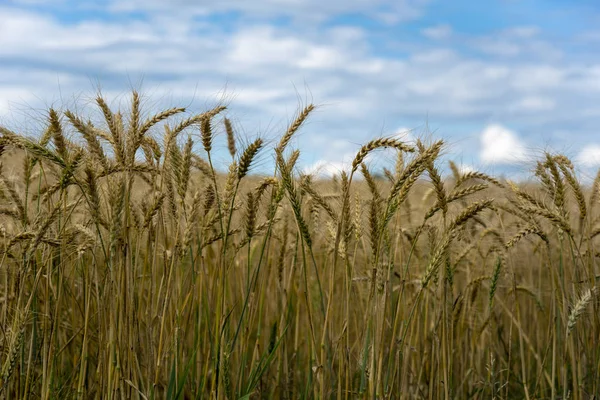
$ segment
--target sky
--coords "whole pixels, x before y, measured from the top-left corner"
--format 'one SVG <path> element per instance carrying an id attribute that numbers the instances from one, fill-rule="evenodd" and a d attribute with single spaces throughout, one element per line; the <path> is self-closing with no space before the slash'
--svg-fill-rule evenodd
<path id="1" fill-rule="evenodd" d="M 201 112 L 224 100 L 242 145 L 261 135 L 272 146 L 301 107 L 311 101 L 318 107 L 292 143 L 301 150 L 300 166 L 306 171 L 332 174 L 344 169 L 360 145 L 376 137 L 398 135 L 408 141 L 420 137 L 446 140 L 445 156 L 467 169 L 475 168 L 489 173 L 524 176 L 533 168 L 533 161 L 545 151 L 561 152 L 574 159 L 583 178 L 593 176 L 600 163 L 600 7 L 595 0 L 491 0 L 476 2 L 469 0 L 210 0 L 116 0 L 90 1 L 0 0 L 0 123 L 34 136 L 47 107 L 86 109 L 100 89 L 114 108 L 126 107 L 132 89 L 140 90 L 148 113 L 169 106 L 186 106 L 191 114 Z M 226 160 L 226 139 L 221 135 L 214 141 L 218 152 Z M 257 168 L 265 167 L 271 161 L 266 154 Z M 371 157 L 373 164 L 387 156 Z"/>

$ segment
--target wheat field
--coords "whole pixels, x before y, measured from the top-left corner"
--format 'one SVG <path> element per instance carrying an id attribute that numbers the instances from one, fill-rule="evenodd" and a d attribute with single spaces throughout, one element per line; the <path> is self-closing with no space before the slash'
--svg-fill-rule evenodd
<path id="1" fill-rule="evenodd" d="M 140 95 L 134 91 L 126 110 L 112 110 L 101 95 L 95 101 L 101 119 L 92 122 L 89 116 L 66 110 L 47 110 L 45 129 L 33 137 L 0 127 L 0 303 L 0 396 L 7 399 L 306 399 L 472 399 L 591 399 L 600 397 L 600 304 L 599 297 L 600 174 L 591 185 L 583 185 L 572 162 L 564 155 L 547 153 L 533 163 L 531 182 L 518 184 L 478 172 L 462 172 L 452 163 L 442 165 L 443 141 L 404 142 L 396 138 L 378 137 L 361 147 L 349 168 L 330 180 L 305 174 L 297 167 L 300 151 L 291 147 L 292 140 L 316 107 L 304 105 L 275 144 L 259 138 L 244 145 L 222 105 L 195 115 L 176 107 L 148 116 L 140 105 Z M 384 150 L 394 152 L 395 165 L 377 171 L 368 164 L 368 156 Z M 216 140 L 230 151 L 230 165 L 214 165 Z M 258 157 L 274 160 L 271 174 L 253 172 Z"/>

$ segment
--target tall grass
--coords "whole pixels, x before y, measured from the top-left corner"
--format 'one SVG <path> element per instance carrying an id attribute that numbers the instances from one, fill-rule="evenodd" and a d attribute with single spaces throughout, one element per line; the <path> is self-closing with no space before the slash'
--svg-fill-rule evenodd
<path id="1" fill-rule="evenodd" d="M 260 138 L 243 148 L 222 105 L 191 117 L 178 107 L 144 118 L 139 95 L 134 91 L 128 111 L 112 110 L 101 96 L 95 101 L 104 121 L 93 124 L 86 115 L 48 110 L 46 129 L 33 139 L 1 127 L 0 286 L 0 394 L 6 398 L 124 398 L 147 399 L 172 398 L 458 398 L 589 398 L 600 395 L 600 304 L 597 296 L 600 174 L 590 189 L 579 183 L 574 165 L 563 155 L 546 154 L 533 170 L 538 183 L 522 186 L 477 172 L 462 173 L 451 163 L 452 176 L 443 177 L 439 156 L 444 142 L 409 144 L 393 138 L 373 139 L 359 150 L 350 168 L 331 181 L 300 173 L 296 165 L 300 152 L 289 148 L 292 138 L 314 110 L 313 104 L 301 109 L 273 150 Z M 396 170 L 377 174 L 365 163 L 368 155 L 384 147 L 397 153 Z M 217 132 L 226 132 L 226 145 L 233 160 L 226 171 L 215 163 L 214 146 Z M 270 177 L 251 174 L 257 158 L 272 151 L 276 165 Z"/>

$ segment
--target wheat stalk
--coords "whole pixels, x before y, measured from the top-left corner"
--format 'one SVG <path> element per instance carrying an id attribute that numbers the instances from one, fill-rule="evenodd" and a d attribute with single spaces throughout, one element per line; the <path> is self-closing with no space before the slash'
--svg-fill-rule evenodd
<path id="1" fill-rule="evenodd" d="M 313 104 L 309 104 L 300 112 L 292 124 L 290 125 L 285 133 L 280 140 L 279 145 L 275 148 L 276 153 L 282 153 L 285 149 L 294 134 L 306 120 L 311 112 L 316 108 Z"/>
<path id="2" fill-rule="evenodd" d="M 228 150 L 232 158 L 235 158 L 236 150 L 236 145 L 234 132 L 231 121 L 227 118 L 224 118 L 224 123 L 226 131 L 227 136 Z"/>
<path id="3" fill-rule="evenodd" d="M 375 139 L 362 146 L 359 151 L 356 155 L 352 163 L 352 172 L 355 172 L 361 164 L 365 159 L 367 155 L 376 149 L 381 148 L 385 148 L 389 147 L 394 148 L 400 151 L 407 152 L 414 152 L 415 149 L 394 138 L 378 138 L 380 139 Z"/>
<path id="4" fill-rule="evenodd" d="M 585 291 L 578 300 L 575 304 L 570 313 L 568 318 L 567 325 L 567 336 L 569 336 L 574 328 L 577 322 L 593 298 L 596 291 L 595 285 L 594 287 Z"/>
<path id="5" fill-rule="evenodd" d="M 238 174 L 238 181 L 244 178 L 248 172 L 251 164 L 261 147 L 262 147 L 263 143 L 262 139 L 258 138 L 245 149 L 239 161 Z"/>

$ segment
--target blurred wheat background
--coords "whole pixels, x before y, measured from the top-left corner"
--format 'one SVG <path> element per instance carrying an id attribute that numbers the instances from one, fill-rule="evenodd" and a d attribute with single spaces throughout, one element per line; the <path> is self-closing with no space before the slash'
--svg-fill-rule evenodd
<path id="1" fill-rule="evenodd" d="M 600 273 L 598 262 L 600 174 L 591 185 L 582 185 L 569 158 L 547 152 L 535 165 L 530 182 L 518 184 L 475 171 L 461 172 L 455 164 L 440 165 L 444 141 L 404 142 L 396 138 L 377 137 L 363 145 L 347 170 L 329 179 L 303 173 L 296 165 L 301 153 L 289 144 L 316 107 L 311 104 L 302 107 L 275 144 L 259 138 L 242 146 L 223 105 L 194 115 L 175 107 L 150 116 L 140 107 L 140 95 L 133 91 L 128 109 L 112 110 L 100 95 L 95 102 L 104 120 L 93 122 L 86 114 L 48 109 L 46 129 L 33 138 L 1 127 L 0 244 L 0 394 L 5 398 L 53 399 L 82 398 L 135 399 L 184 398 L 246 399 L 263 398 L 445 398 L 468 399 L 597 398 L 600 393 L 600 317 L 597 284 Z M 396 165 L 373 171 L 367 156 L 384 150 L 395 152 Z M 212 155 L 215 140 L 226 140 L 232 163 L 215 166 Z M 272 157 L 274 167 L 269 175 L 252 173 L 257 157 Z"/>

